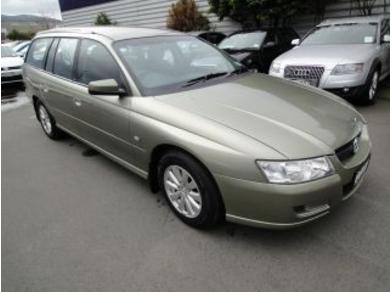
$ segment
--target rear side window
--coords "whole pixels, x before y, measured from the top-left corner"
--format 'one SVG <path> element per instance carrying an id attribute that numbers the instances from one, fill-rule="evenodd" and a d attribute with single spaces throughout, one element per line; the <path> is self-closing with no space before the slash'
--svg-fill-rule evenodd
<path id="1" fill-rule="evenodd" d="M 81 42 L 79 57 L 77 64 L 76 80 L 79 82 L 87 85 L 89 82 L 98 80 L 111 79 L 115 79 L 120 87 L 124 88 L 124 84 L 119 66 L 118 65 L 109 51 L 101 44 L 95 41 L 86 39 Z"/>
<path id="2" fill-rule="evenodd" d="M 59 41 L 59 40 L 57 37 L 52 43 L 52 44 L 49 50 L 46 63 L 46 68 L 45 66 L 46 71 L 52 72 L 54 61 L 55 54 Z"/>
<path id="3" fill-rule="evenodd" d="M 43 39 L 38 39 L 33 42 L 29 51 L 26 61 L 26 63 L 39 68 L 43 68 L 45 64 L 46 55 L 52 41 L 52 39 L 50 38 L 41 38 Z"/>
<path id="4" fill-rule="evenodd" d="M 76 52 L 78 43 L 78 39 L 64 38 L 59 42 L 55 56 L 53 73 L 66 78 L 72 79 L 73 71 L 73 66 Z"/>

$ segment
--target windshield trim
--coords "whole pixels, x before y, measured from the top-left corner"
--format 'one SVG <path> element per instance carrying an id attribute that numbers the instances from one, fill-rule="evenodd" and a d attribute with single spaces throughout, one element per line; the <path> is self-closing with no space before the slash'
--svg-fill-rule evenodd
<path id="1" fill-rule="evenodd" d="M 241 68 L 245 66 L 240 64 L 226 52 L 216 46 L 211 45 L 206 41 L 201 38 L 195 36 L 185 35 L 160 35 L 156 36 L 151 36 L 136 38 L 132 38 L 117 40 L 112 42 L 112 47 L 137 87 L 142 97 L 158 96 L 195 89 L 213 85 L 224 82 L 231 79 L 241 75 L 245 75 L 244 73 L 240 74 L 229 74 L 222 78 L 218 78 L 206 80 L 204 82 L 200 82 L 189 87 L 190 86 L 182 86 L 186 84 L 186 81 L 167 85 L 149 89 L 143 86 L 141 82 L 120 51 L 119 44 L 123 42 L 135 40 L 151 39 L 156 38 L 194 38 L 206 44 L 217 51 L 227 59 L 231 64 L 235 70 L 236 70 Z"/>

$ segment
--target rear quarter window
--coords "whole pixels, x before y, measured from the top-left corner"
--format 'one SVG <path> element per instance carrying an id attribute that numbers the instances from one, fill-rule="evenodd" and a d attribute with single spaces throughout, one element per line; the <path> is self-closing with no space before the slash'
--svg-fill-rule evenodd
<path id="1" fill-rule="evenodd" d="M 41 69 L 44 68 L 47 52 L 49 48 L 52 41 L 52 38 L 43 38 L 41 39 L 36 39 L 32 44 L 27 56 L 26 63 Z"/>

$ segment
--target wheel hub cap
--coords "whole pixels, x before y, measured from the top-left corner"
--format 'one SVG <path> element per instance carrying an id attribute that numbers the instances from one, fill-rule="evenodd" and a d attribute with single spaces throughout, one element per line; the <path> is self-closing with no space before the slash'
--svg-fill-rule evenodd
<path id="1" fill-rule="evenodd" d="M 201 211 L 202 205 L 202 201 L 199 188 L 196 182 L 190 174 L 183 168 L 179 166 L 175 165 L 171 165 L 166 168 L 164 172 L 164 187 L 170 201 L 176 210 L 181 214 L 188 218 L 194 218 L 198 216 Z"/>

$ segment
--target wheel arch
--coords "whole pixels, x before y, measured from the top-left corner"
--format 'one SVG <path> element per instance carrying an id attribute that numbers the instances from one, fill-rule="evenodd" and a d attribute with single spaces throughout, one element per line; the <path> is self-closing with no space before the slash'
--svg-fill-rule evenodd
<path id="1" fill-rule="evenodd" d="M 204 163 L 195 155 L 189 151 L 178 146 L 171 144 L 162 144 L 155 146 L 151 153 L 149 163 L 148 179 L 151 191 L 156 194 L 159 190 L 159 187 L 157 173 L 157 168 L 159 161 L 163 156 L 166 153 L 170 151 L 178 151 L 183 153 L 189 156 L 199 163 L 204 170 L 205 170 L 212 180 L 216 187 L 218 191 L 218 195 L 222 203 L 223 209 L 225 212 L 225 205 L 218 185 L 214 177 L 210 171 Z"/>

